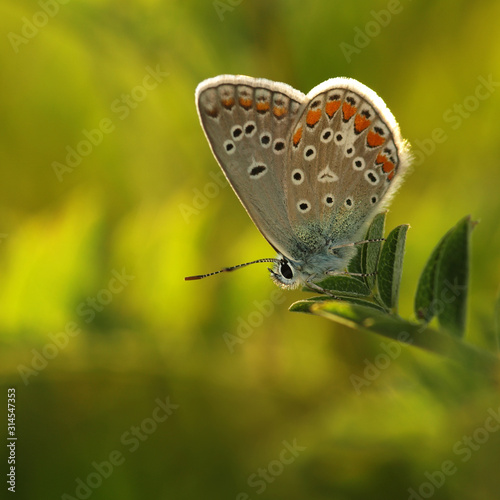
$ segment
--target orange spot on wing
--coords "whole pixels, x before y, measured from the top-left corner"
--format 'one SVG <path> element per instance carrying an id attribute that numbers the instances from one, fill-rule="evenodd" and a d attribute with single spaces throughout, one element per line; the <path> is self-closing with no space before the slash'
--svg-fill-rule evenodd
<path id="1" fill-rule="evenodd" d="M 321 117 L 321 109 L 316 109 L 318 110 L 309 110 L 307 114 L 306 120 L 306 124 L 311 127 L 312 127 L 317 124 Z"/>
<path id="2" fill-rule="evenodd" d="M 392 162 L 388 161 L 384 163 L 382 169 L 383 167 L 383 171 L 386 173 L 392 172 L 394 170 L 395 166 Z"/>
<path id="3" fill-rule="evenodd" d="M 356 113 L 356 107 L 346 102 L 343 103 L 342 109 L 344 120 L 347 121 Z"/>
<path id="4" fill-rule="evenodd" d="M 270 105 L 269 102 L 263 101 L 259 101 L 258 103 L 257 101 L 256 107 L 258 112 L 265 112 L 269 110 L 270 109 Z"/>
<path id="5" fill-rule="evenodd" d="M 382 136 L 372 130 L 368 132 L 367 138 L 367 142 L 368 146 L 373 147 L 379 146 L 383 144 L 385 140 Z"/>
<path id="6" fill-rule="evenodd" d="M 340 100 L 336 100 L 332 101 L 328 101 L 325 106 L 325 111 L 327 115 L 331 118 L 332 118 L 335 113 L 340 107 Z"/>
<path id="7" fill-rule="evenodd" d="M 395 173 L 394 169 L 392 172 L 390 172 L 387 178 L 390 182 L 391 181 L 395 174 Z"/>
<path id="8" fill-rule="evenodd" d="M 287 108 L 274 106 L 273 109 L 273 114 L 278 118 L 283 116 L 286 115 L 287 111 L 286 109 Z"/>
<path id="9" fill-rule="evenodd" d="M 377 164 L 382 165 L 382 170 L 386 173 L 392 172 L 394 170 L 395 166 L 386 156 L 382 154 L 378 154 L 376 161 Z"/>
<path id="10" fill-rule="evenodd" d="M 233 98 L 227 98 L 221 100 L 221 103 L 225 108 L 230 109 L 233 107 L 235 102 Z"/>
<path id="11" fill-rule="evenodd" d="M 217 118 L 219 110 L 215 107 L 211 107 L 213 108 L 206 108 L 207 115 L 213 118 Z"/>
<path id="12" fill-rule="evenodd" d="M 294 146 L 297 146 L 301 139 L 302 135 L 303 128 L 301 127 L 299 127 L 293 136 L 293 142 Z"/>
<path id="13" fill-rule="evenodd" d="M 369 120 L 364 116 L 360 114 L 357 114 L 355 118 L 355 130 L 359 133 L 366 129 L 370 124 L 372 122 Z"/>
<path id="14" fill-rule="evenodd" d="M 247 110 L 251 108 L 252 104 L 252 99 L 248 98 L 240 97 L 239 102 L 242 107 Z"/>

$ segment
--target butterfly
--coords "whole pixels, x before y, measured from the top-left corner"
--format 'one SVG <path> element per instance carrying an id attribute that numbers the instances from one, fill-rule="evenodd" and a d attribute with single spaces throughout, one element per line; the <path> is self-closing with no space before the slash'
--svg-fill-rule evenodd
<path id="1" fill-rule="evenodd" d="M 222 75 L 201 82 L 196 89 L 195 98 L 200 121 L 213 153 L 230 184 L 256 226 L 278 254 L 276 258 L 261 259 L 204 275 L 190 276 L 187 280 L 198 279 L 259 262 L 272 262 L 271 277 L 280 288 L 292 289 L 302 285 L 320 292 L 327 292 L 317 283 L 332 275 L 345 274 L 348 263 L 356 253 L 356 245 L 370 243 L 361 239 L 374 216 L 387 206 L 401 182 L 410 162 L 409 144 L 402 139 L 397 122 L 381 98 L 373 91 L 353 78 L 331 78 L 314 88 L 306 95 L 286 84 L 247 76 Z"/>

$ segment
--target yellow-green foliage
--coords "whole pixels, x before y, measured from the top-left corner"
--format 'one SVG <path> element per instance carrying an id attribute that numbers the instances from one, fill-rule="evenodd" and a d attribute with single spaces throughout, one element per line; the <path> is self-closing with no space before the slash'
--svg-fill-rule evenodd
<path id="1" fill-rule="evenodd" d="M 398 313 L 411 318 L 417 281 L 429 255 L 443 234 L 467 213 L 480 222 L 472 236 L 471 268 L 466 341 L 484 348 L 493 346 L 495 298 L 500 281 L 499 176 L 500 140 L 500 66 L 499 1 L 430 1 L 168 0 L 160 1 L 4 0 L 0 6 L 0 83 L 0 371 L 3 387 L 16 387 L 17 462 L 16 490 L 23 498 L 160 499 L 406 499 L 412 487 L 423 498 L 442 498 L 487 500 L 498 497 L 500 434 L 494 418 L 500 407 L 497 387 L 477 373 L 406 345 L 392 351 L 390 341 L 312 316 L 287 312 L 290 303 L 311 296 L 304 292 L 282 292 L 270 282 L 265 264 L 199 281 L 184 282 L 182 277 L 274 255 L 223 180 L 200 127 L 194 104 L 194 88 L 203 79 L 225 73 L 237 73 L 283 81 L 305 92 L 329 77 L 352 76 L 375 90 L 386 101 L 419 160 L 391 204 L 386 229 L 409 223 Z M 445 469 L 443 485 L 434 487 L 427 476 Z"/>

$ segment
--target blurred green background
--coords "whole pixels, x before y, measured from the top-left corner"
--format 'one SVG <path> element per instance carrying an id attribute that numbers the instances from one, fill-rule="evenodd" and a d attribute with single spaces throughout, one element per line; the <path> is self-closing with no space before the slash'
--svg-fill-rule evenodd
<path id="1" fill-rule="evenodd" d="M 499 389 L 480 374 L 407 346 L 380 372 L 365 371 L 383 358 L 384 339 L 337 326 L 319 318 L 287 312 L 288 305 L 308 294 L 279 291 L 268 278 L 265 264 L 196 282 L 184 282 L 182 277 L 273 255 L 228 186 L 218 183 L 219 171 L 197 120 L 193 89 L 203 79 L 228 72 L 283 81 L 304 92 L 332 76 L 352 76 L 375 90 L 389 105 L 416 154 L 416 165 L 392 204 L 388 225 L 410 223 L 401 295 L 401 315 L 410 318 L 417 278 L 437 240 L 468 212 L 480 222 L 473 234 L 471 289 L 467 340 L 481 347 L 492 348 L 495 298 L 500 280 L 499 178 L 500 48 L 498 0 L 283 1 L 249 0 L 40 1 L 8 0 L 1 3 L 0 185 L 0 366 L 3 391 L 0 408 L 6 409 L 7 387 L 16 387 L 16 491 L 19 498 L 166 499 L 400 499 L 413 498 L 498 499 L 500 434 L 491 423 L 500 406 Z M 354 376 L 367 378 L 361 387 L 353 385 Z M 453 473 L 438 473 L 449 460 Z M 0 432 L 5 450 L 5 419 Z"/>

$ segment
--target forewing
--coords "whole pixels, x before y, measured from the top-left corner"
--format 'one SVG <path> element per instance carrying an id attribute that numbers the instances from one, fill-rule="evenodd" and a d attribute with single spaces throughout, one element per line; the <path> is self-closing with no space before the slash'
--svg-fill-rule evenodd
<path id="1" fill-rule="evenodd" d="M 305 100 L 305 95 L 285 84 L 242 76 L 225 75 L 203 81 L 196 90 L 196 102 L 201 123 L 214 154 L 232 187 L 258 229 L 276 250 L 293 259 L 289 252 L 294 248 L 294 237 L 287 214 L 287 204 L 283 182 L 285 167 L 291 145 L 287 140 L 295 123 L 300 106 Z"/>

